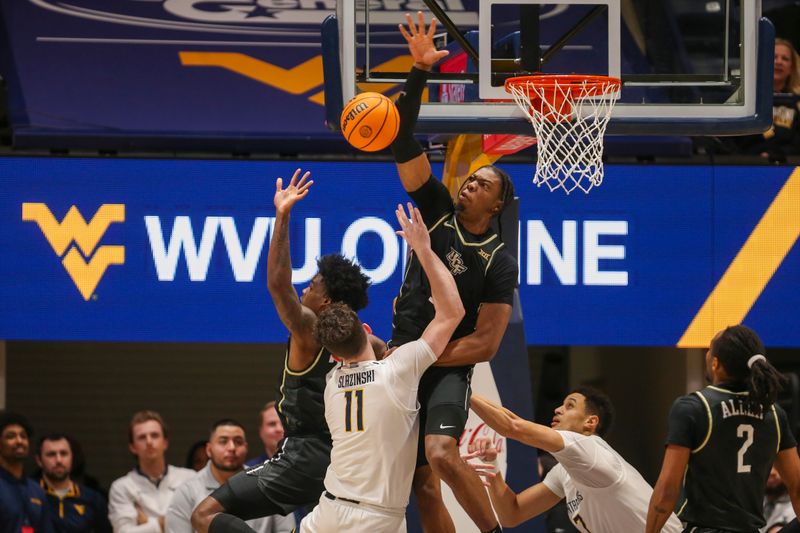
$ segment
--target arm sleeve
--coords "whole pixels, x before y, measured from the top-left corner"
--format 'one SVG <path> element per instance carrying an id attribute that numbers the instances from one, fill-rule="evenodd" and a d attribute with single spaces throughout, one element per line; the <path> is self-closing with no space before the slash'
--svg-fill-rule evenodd
<path id="1" fill-rule="evenodd" d="M 774 405 L 778 421 L 779 435 L 780 440 L 779 445 L 779 450 L 782 451 L 788 449 L 797 447 L 797 443 L 789 424 L 788 417 L 786 413 L 782 407 L 776 404 Z"/>
<path id="2" fill-rule="evenodd" d="M 676 399 L 670 411 L 668 421 L 668 432 L 666 444 L 670 444 L 692 449 L 697 448 L 705 438 L 708 428 L 708 414 L 705 405 L 695 393 Z"/>
<path id="3" fill-rule="evenodd" d="M 552 492 L 557 496 L 562 499 L 566 496 L 564 486 L 565 479 L 567 474 L 562 465 L 558 464 L 550 470 L 542 482 Z"/>
<path id="4" fill-rule="evenodd" d="M 482 303 L 501 303 L 513 305 L 514 291 L 517 285 L 518 275 L 518 265 L 510 254 L 506 253 L 497 252 L 487 275 L 482 298 Z"/>
<path id="5" fill-rule="evenodd" d="M 418 207 L 426 225 L 429 228 L 444 216 L 453 212 L 454 208 L 453 202 L 448 190 L 440 181 L 431 175 L 428 180 L 423 186 L 408 194 Z"/>
<path id="6" fill-rule="evenodd" d="M 182 485 L 177 489 L 173 495 L 165 517 L 165 533 L 192 533 L 191 516 L 194 507 L 190 497 L 187 485 Z"/>
<path id="7" fill-rule="evenodd" d="M 573 480 L 585 486 L 593 488 L 604 488 L 612 485 L 619 480 L 623 473 L 623 463 L 619 455 L 615 452 L 600 437 L 587 436 L 569 431 L 558 431 L 564 442 L 564 449 L 551 453 Z"/>
<path id="8" fill-rule="evenodd" d="M 111 487 L 109 495 L 109 518 L 113 528 L 114 533 L 161 533 L 161 529 L 157 519 L 151 515 L 146 523 L 137 526 L 137 514 L 134 504 L 134 499 L 119 482 L 115 482 Z"/>
<path id="9" fill-rule="evenodd" d="M 389 375 L 392 390 L 396 398 L 402 406 L 412 410 L 416 408 L 418 387 L 421 376 L 438 358 L 424 339 L 418 340 L 405 344 L 398 348 L 386 361 L 390 369 Z"/>

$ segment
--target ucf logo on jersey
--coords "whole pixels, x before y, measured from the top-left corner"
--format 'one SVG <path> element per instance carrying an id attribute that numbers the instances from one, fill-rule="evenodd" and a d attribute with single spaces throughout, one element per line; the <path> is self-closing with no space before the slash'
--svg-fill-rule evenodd
<path id="1" fill-rule="evenodd" d="M 452 247 L 449 253 L 446 255 L 450 268 L 451 273 L 455 276 L 463 273 L 467 271 L 467 268 L 463 262 L 461 254 L 454 249 Z"/>

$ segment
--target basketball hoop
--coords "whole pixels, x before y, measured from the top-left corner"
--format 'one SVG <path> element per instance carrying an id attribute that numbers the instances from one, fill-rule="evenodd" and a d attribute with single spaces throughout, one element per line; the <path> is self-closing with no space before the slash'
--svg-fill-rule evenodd
<path id="1" fill-rule="evenodd" d="M 588 194 L 592 187 L 601 185 L 603 177 L 603 137 L 621 86 L 620 79 L 607 76 L 581 75 L 533 75 L 510 78 L 505 83 L 505 90 L 513 96 L 515 101 L 532 123 L 538 146 L 538 159 L 533 182 L 538 186 L 546 183 L 551 191 L 561 188 L 568 194 L 578 187 Z"/>

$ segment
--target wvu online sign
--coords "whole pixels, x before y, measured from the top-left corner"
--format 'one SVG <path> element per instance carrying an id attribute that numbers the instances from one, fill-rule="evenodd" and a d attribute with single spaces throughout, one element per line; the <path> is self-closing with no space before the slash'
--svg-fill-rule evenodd
<path id="1" fill-rule="evenodd" d="M 0 158 L 0 249 L 9 260 L 0 261 L 0 339 L 54 339 L 221 342 L 283 342 L 285 333 L 266 290 L 266 258 L 274 221 L 274 177 L 291 175 L 298 163 L 167 160 Z M 529 165 L 503 165 L 515 182 L 520 199 L 519 241 L 519 292 L 530 344 L 641 345 L 702 346 L 721 325 L 743 321 L 758 330 L 772 346 L 800 346 L 800 332 L 775 316 L 791 316 L 800 305 L 800 245 L 800 170 L 776 167 L 647 167 L 648 184 L 671 183 L 671 188 L 642 186 L 641 166 L 609 166 L 603 187 L 588 195 L 564 197 L 528 185 Z M 406 197 L 391 163 L 304 162 L 315 178 L 314 189 L 293 211 L 290 229 L 294 285 L 306 284 L 316 272 L 316 258 L 335 251 L 358 260 L 373 282 L 364 318 L 384 337 L 390 336 L 391 304 L 399 289 L 408 251 L 395 233 L 394 206 Z"/>
<path id="2" fill-rule="evenodd" d="M 110 265 L 122 265 L 125 261 L 125 247 L 120 245 L 97 245 L 111 224 L 125 222 L 125 206 L 121 204 L 103 204 L 88 223 L 75 205 L 71 206 L 67 214 L 61 222 L 57 221 L 48 206 L 42 203 L 22 203 L 22 220 L 37 223 L 44 236 L 52 247 L 57 256 L 61 258 L 65 269 L 85 300 L 89 299 Z"/>

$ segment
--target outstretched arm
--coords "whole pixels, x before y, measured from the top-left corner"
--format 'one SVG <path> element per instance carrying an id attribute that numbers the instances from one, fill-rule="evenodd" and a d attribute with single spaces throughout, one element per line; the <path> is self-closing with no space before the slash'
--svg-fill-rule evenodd
<path id="1" fill-rule="evenodd" d="M 558 432 L 548 427 L 528 421 L 518 416 L 506 408 L 498 405 L 479 395 L 473 394 L 470 401 L 470 407 L 486 424 L 503 436 L 552 453 L 560 451 L 565 447 L 563 438 Z"/>
<path id="2" fill-rule="evenodd" d="M 690 454 L 690 449 L 682 446 L 669 444 L 666 448 L 661 471 L 650 499 L 646 523 L 646 533 L 659 533 L 673 512 L 680 493 L 680 489 Z"/>
<path id="3" fill-rule="evenodd" d="M 431 166 L 419 143 L 413 136 L 420 108 L 422 96 L 428 75 L 434 64 L 449 53 L 445 50 L 437 51 L 433 41 L 437 22 L 432 18 L 430 27 L 426 29 L 422 12 L 417 12 L 418 24 L 414 23 L 411 15 L 406 14 L 408 30 L 401 24 L 399 28 L 407 43 L 415 65 L 409 74 L 404 91 L 397 100 L 396 106 L 400 114 L 400 127 L 397 137 L 391 146 L 397 165 L 399 176 L 406 191 L 412 192 L 418 189 L 427 181 L 431 174 Z"/>
<path id="4" fill-rule="evenodd" d="M 512 310 L 511 305 L 500 303 L 483 303 L 480 308 L 474 332 L 470 334 L 450 342 L 435 366 L 446 366 L 450 367 L 474 364 L 491 360 L 495 356 L 507 327 Z"/>
<path id="5" fill-rule="evenodd" d="M 291 209 L 299 201 L 306 196 L 313 181 L 307 181 L 310 173 L 306 171 L 298 181 L 301 170 L 297 168 L 286 189 L 283 188 L 283 178 L 277 178 L 274 200 L 276 213 L 267 262 L 267 286 L 280 319 L 296 339 L 295 342 L 302 343 L 304 338 L 310 338 L 310 333 L 314 320 L 313 312 L 302 305 L 292 283 L 292 268 L 290 256 L 288 229 Z"/>
<path id="6" fill-rule="evenodd" d="M 550 490 L 545 484 L 541 483 L 532 486 L 517 495 L 505 482 L 501 473 L 497 471 L 496 464 L 497 451 L 491 439 L 483 437 L 477 439 L 468 446 L 469 454 L 462 457 L 485 481 L 494 508 L 503 527 L 514 527 L 550 509 L 562 499 Z M 472 463 L 468 460 L 477 458 L 484 463 Z"/>
<path id="7" fill-rule="evenodd" d="M 401 204 L 397 206 L 396 214 L 402 230 L 397 233 L 404 238 L 417 257 L 429 281 L 435 313 L 434 317 L 421 336 L 427 343 L 435 354 L 440 355 L 446 346 L 453 332 L 463 318 L 465 312 L 453 276 L 431 248 L 429 235 L 420 212 L 409 203 L 408 207 L 411 220 L 407 217 Z"/>

